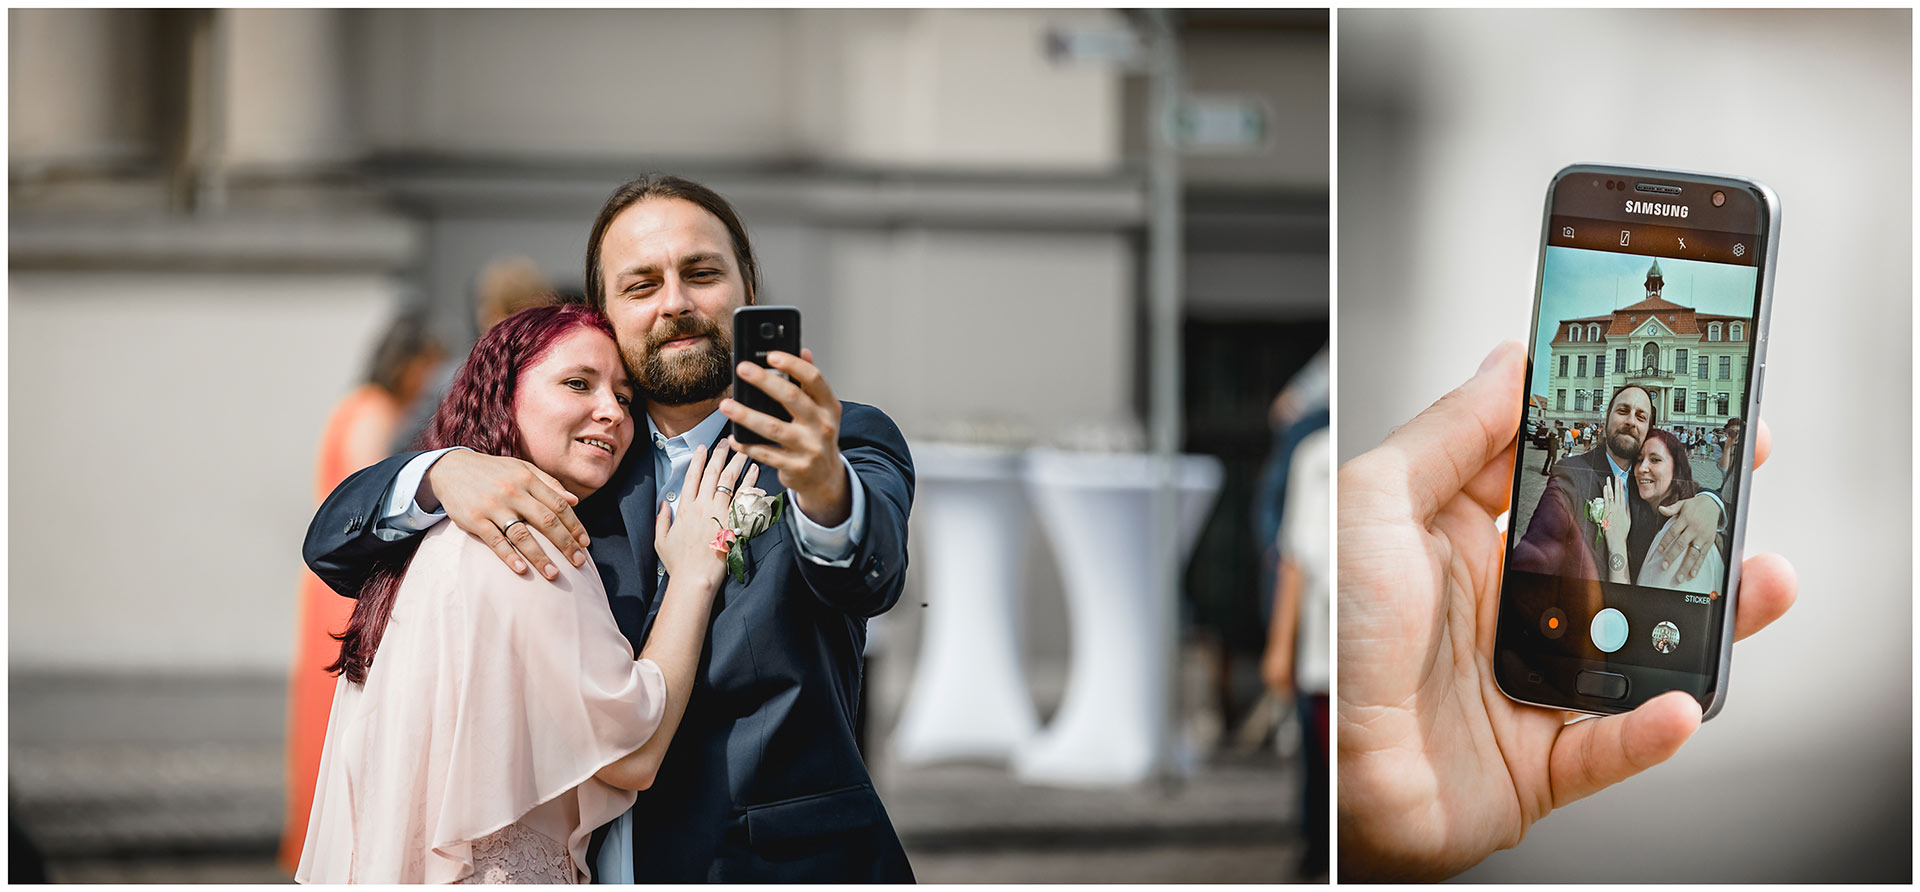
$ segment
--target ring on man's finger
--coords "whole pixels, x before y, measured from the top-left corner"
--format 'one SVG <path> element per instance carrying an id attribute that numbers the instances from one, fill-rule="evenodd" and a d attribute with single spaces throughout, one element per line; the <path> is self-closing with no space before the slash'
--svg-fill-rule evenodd
<path id="1" fill-rule="evenodd" d="M 733 494 L 734 490 L 731 488 L 724 485 L 716 484 L 716 491 L 726 494 Z"/>
<path id="2" fill-rule="evenodd" d="M 500 528 L 503 534 L 508 534 L 512 526 L 516 524 L 523 524 L 527 522 L 522 519 L 516 518 Z"/>

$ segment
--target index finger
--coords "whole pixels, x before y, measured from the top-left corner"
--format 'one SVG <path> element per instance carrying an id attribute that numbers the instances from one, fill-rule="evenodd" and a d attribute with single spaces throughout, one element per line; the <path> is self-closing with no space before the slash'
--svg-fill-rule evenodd
<path id="1" fill-rule="evenodd" d="M 572 493 L 555 477 L 529 463 L 530 467 L 542 482 L 549 488 L 547 492 L 534 492 L 535 497 L 556 514 L 564 531 L 553 530 L 560 538 L 548 537 L 571 558 L 578 547 L 568 544 L 569 539 L 580 547 L 590 545 L 590 538 L 571 507 L 578 504 L 578 497 Z"/>
<path id="2" fill-rule="evenodd" d="M 1754 444 L 1754 465 L 1756 469 L 1764 463 L 1771 452 L 1772 440 L 1770 430 L 1764 419 L 1755 418 L 1753 422 L 1752 429 Z"/>
<path id="3" fill-rule="evenodd" d="M 832 391 L 823 374 L 811 361 L 811 351 L 804 351 L 806 358 L 798 357 L 782 351 L 772 351 L 768 357 L 769 364 L 791 376 L 806 395 L 820 406 L 831 406 L 837 404 Z"/>
<path id="4" fill-rule="evenodd" d="M 1394 431 L 1371 453 L 1396 459 L 1402 464 L 1412 517 L 1427 522 L 1515 440 L 1519 426 L 1521 381 L 1525 352 L 1517 340 L 1502 342 L 1483 362 L 1479 373 Z"/>

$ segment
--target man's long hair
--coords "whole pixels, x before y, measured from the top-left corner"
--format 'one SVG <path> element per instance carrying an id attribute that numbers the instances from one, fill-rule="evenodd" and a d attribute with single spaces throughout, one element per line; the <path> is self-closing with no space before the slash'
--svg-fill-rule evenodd
<path id="1" fill-rule="evenodd" d="M 555 305 L 528 309 L 504 320 L 481 336 L 416 446 L 424 451 L 462 445 L 483 453 L 524 459 L 514 410 L 518 377 L 523 370 L 541 361 L 561 337 L 579 328 L 593 329 L 614 339 L 613 330 L 602 313 L 581 305 Z M 378 563 L 361 589 L 346 629 L 333 637 L 342 643 L 339 658 L 324 671 L 345 675 L 351 682 L 363 684 L 392 612 L 397 590 L 413 555 L 410 551 L 405 559 Z"/>
<path id="2" fill-rule="evenodd" d="M 729 233 L 736 262 L 745 285 L 747 303 L 752 304 L 758 293 L 759 268 L 743 223 L 729 202 L 712 189 L 692 180 L 665 174 L 649 174 L 622 184 L 608 197 L 592 226 L 585 256 L 585 295 L 591 305 L 604 312 L 606 307 L 603 277 L 600 268 L 601 244 L 614 218 L 629 207 L 645 199 L 664 198 L 685 200 L 705 209 L 721 221 Z"/>

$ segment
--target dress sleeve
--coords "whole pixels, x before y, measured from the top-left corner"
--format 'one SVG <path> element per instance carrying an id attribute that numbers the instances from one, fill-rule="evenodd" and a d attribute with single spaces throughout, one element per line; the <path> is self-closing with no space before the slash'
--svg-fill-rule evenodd
<path id="1" fill-rule="evenodd" d="M 637 660 L 610 613 L 602 583 L 592 563 L 574 568 L 548 543 L 541 543 L 561 573 L 556 581 L 512 573 L 479 541 L 463 534 L 457 565 L 458 590 L 448 592 L 448 619 L 467 646 L 442 649 L 450 663 L 440 676 L 460 686 L 453 698 L 455 721 L 438 824 L 430 840 L 434 851 L 451 851 L 520 819 L 530 810 L 577 789 L 579 822 L 567 844 L 583 859 L 588 833 L 631 807 L 636 795 L 596 780 L 595 772 L 641 747 L 661 723 L 666 694 L 664 676 L 652 661 Z"/>

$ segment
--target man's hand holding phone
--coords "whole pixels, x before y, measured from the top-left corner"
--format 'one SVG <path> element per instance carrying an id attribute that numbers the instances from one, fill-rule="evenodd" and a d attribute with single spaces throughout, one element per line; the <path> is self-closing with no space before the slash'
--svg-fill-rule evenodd
<path id="1" fill-rule="evenodd" d="M 1518 342 L 1507 342 L 1487 357 L 1477 375 L 1338 471 L 1338 753 L 1341 874 L 1352 879 L 1438 879 L 1463 871 L 1493 852 L 1517 844 L 1531 824 L 1557 808 L 1618 783 L 1671 757 L 1698 727 L 1701 705 L 1686 692 L 1668 692 L 1625 714 L 1571 721 L 1579 714 L 1518 704 L 1498 690 L 1492 664 L 1504 543 L 1493 522 L 1510 504 L 1525 354 Z M 1751 635 L 1782 615 L 1796 598 L 1797 584 L 1791 565 L 1778 555 L 1760 555 L 1745 561 L 1734 627 L 1735 639 Z M 1756 428 L 1756 468 L 1771 449 L 1768 430 Z"/>
<path id="2" fill-rule="evenodd" d="M 773 468 L 807 518 L 823 526 L 834 527 L 845 521 L 852 512 L 851 487 L 838 445 L 842 407 L 814 362 L 811 350 L 803 348 L 799 357 L 783 351 L 770 351 L 767 362 L 785 378 L 751 362 L 738 362 L 735 371 L 740 380 L 762 390 L 788 410 L 793 420 L 784 421 L 750 408 L 729 397 L 721 403 L 721 412 L 731 421 L 772 441 L 772 445 L 734 443 L 734 447 L 757 463 Z"/>

